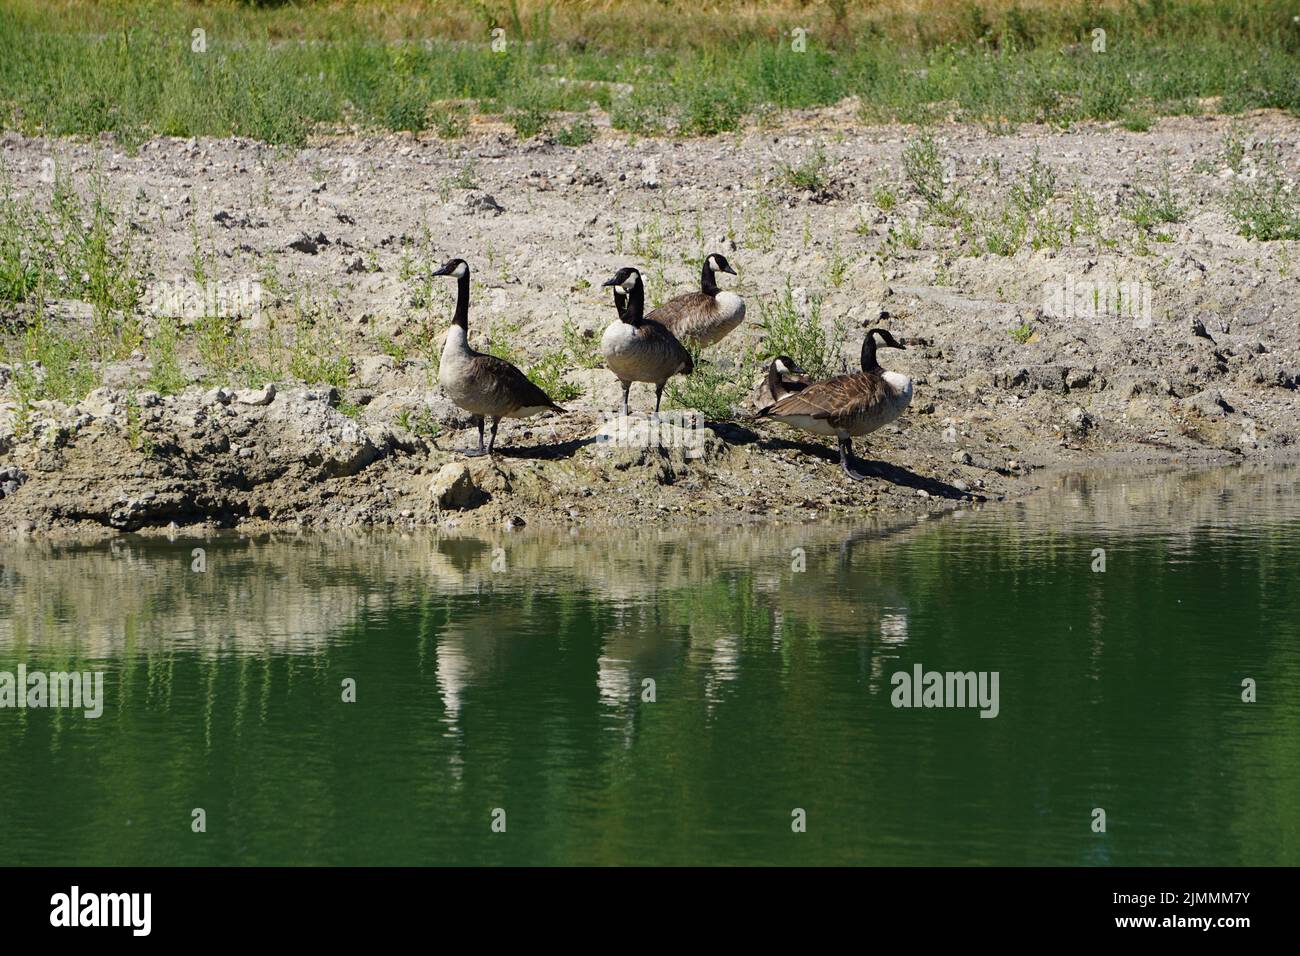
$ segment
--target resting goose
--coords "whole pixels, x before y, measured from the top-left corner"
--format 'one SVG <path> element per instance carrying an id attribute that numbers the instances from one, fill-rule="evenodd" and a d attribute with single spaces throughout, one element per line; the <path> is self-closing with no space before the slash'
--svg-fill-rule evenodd
<path id="1" fill-rule="evenodd" d="M 722 254 L 709 254 L 704 259 L 701 275 L 701 291 L 675 297 L 651 312 L 647 317 L 664 325 L 682 342 L 700 347 L 715 344 L 736 328 L 744 320 L 745 306 L 743 299 L 733 292 L 720 290 L 715 279 L 715 270 L 735 275 L 735 271 Z"/>
<path id="2" fill-rule="evenodd" d="M 770 398 L 769 405 L 776 402 L 789 395 L 802 390 L 814 382 L 812 377 L 807 374 L 788 356 L 779 355 L 769 364 L 766 385 Z"/>
<path id="3" fill-rule="evenodd" d="M 548 411 L 566 411 L 551 400 L 542 389 L 528 379 L 517 367 L 499 357 L 474 351 L 467 343 L 470 269 L 463 259 L 451 259 L 434 272 L 433 276 L 454 276 L 457 280 L 457 299 L 452 325 L 448 332 L 440 360 L 439 382 L 455 404 L 473 415 L 479 434 L 478 449 L 465 452 L 474 457 L 492 453 L 501 418 L 526 418 Z M 491 433 L 485 450 L 484 443 L 485 416 L 491 418 Z"/>
<path id="4" fill-rule="evenodd" d="M 639 271 L 626 266 L 602 284 L 606 287 L 613 286 L 615 290 L 615 302 L 619 318 L 606 329 L 602 337 L 601 350 L 608 366 L 620 380 L 623 388 L 622 412 L 625 417 L 629 412 L 629 390 L 633 382 L 653 383 L 656 387 L 655 415 L 657 416 L 665 383 L 674 374 L 691 374 L 694 369 L 691 355 L 672 333 L 660 323 L 644 316 L 644 289 Z"/>
<path id="5" fill-rule="evenodd" d="M 897 372 L 882 369 L 877 360 L 877 336 L 884 347 L 904 348 L 887 330 L 876 328 L 867 333 L 862 346 L 860 373 L 839 376 L 809 385 L 784 397 L 759 413 L 760 417 L 769 417 L 810 433 L 838 436 L 841 468 L 849 478 L 858 482 L 866 477 L 851 468 L 852 438 L 867 434 L 898 418 L 910 403 L 913 392 L 912 379 Z"/>

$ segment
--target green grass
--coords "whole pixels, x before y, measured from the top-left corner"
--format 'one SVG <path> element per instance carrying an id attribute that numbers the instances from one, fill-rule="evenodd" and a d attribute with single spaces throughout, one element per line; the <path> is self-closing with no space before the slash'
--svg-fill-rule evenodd
<path id="1" fill-rule="evenodd" d="M 694 372 L 688 376 L 677 376 L 669 380 L 666 395 L 670 407 L 700 411 L 709 419 L 723 421 L 732 419 L 748 394 L 747 380 L 757 375 L 758 367 L 750 356 L 737 356 L 734 368 L 727 369 L 710 357 L 700 356 L 701 349 L 692 349 Z"/>
<path id="2" fill-rule="evenodd" d="M 1300 112 L 1300 35 L 1290 0 L 1194 0 L 1184 3 L 1147 2 L 1100 8 L 1081 3 L 1025 12 L 977 31 L 956 20 L 934 28 L 924 16 L 862 10 L 858 30 L 811 32 L 802 54 L 770 27 L 666 31 L 653 42 L 639 43 L 632 13 L 601 11 L 601 30 L 586 30 L 578 20 L 561 36 L 551 34 L 542 15 L 503 22 L 510 41 L 504 53 L 492 52 L 485 25 L 501 19 L 484 6 L 461 21 L 432 6 L 423 17 L 380 19 L 367 3 L 318 5 L 316 14 L 232 4 L 39 5 L 27 0 L 0 3 L 0 123 L 28 133 L 93 134 L 110 131 L 130 147 L 153 135 L 251 137 L 271 143 L 302 144 L 311 133 L 350 126 L 464 135 L 467 109 L 506 116 L 522 137 L 544 132 L 558 112 L 586 113 L 594 102 L 618 128 L 632 133 L 718 134 L 778 110 L 826 105 L 857 95 L 866 119 L 926 122 L 944 117 L 999 125 L 1039 121 L 1065 125 L 1085 119 L 1113 120 L 1138 128 L 1156 114 L 1188 112 L 1202 98 L 1219 97 L 1226 113 L 1268 106 Z M 1078 44 L 1097 25 L 1111 37 L 1106 54 L 1092 54 Z M 196 53 L 187 40 L 195 27 L 208 29 L 206 49 Z M 564 138 L 582 138 L 586 128 L 565 127 Z M 425 40 L 434 29 L 466 34 Z M 397 36 L 380 36 L 377 28 L 395 24 Z"/>

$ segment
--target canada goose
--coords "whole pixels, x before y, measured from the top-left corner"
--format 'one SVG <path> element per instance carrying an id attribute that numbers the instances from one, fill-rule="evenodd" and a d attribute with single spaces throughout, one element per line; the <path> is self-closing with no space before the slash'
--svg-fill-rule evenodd
<path id="1" fill-rule="evenodd" d="M 884 347 L 904 348 L 887 330 L 876 328 L 867 333 L 862 346 L 861 359 L 862 372 L 839 376 L 809 385 L 782 398 L 773 405 L 759 412 L 759 417 L 770 417 L 810 433 L 838 436 L 841 467 L 849 478 L 859 482 L 866 477 L 851 469 L 852 438 L 867 434 L 898 418 L 910 403 L 913 392 L 912 379 L 897 372 L 882 369 L 876 358 L 877 336 Z"/>
<path id="2" fill-rule="evenodd" d="M 769 365 L 766 385 L 770 400 L 769 405 L 774 403 L 789 395 L 802 390 L 814 382 L 813 378 L 807 374 L 788 356 L 779 355 Z"/>
<path id="3" fill-rule="evenodd" d="M 463 259 L 451 259 L 434 272 L 433 276 L 454 276 L 457 280 L 457 299 L 452 325 L 448 332 L 440 360 L 439 382 L 455 404 L 473 414 L 479 433 L 478 449 L 465 453 L 474 456 L 492 453 L 499 423 L 502 418 L 526 418 L 549 410 L 565 412 L 513 364 L 494 356 L 475 351 L 467 344 L 470 269 Z M 484 444 L 484 417 L 491 417 L 491 434 L 485 450 Z"/>
<path id="4" fill-rule="evenodd" d="M 743 299 L 734 292 L 720 290 L 715 279 L 715 269 L 733 275 L 737 274 L 723 255 L 713 253 L 706 256 L 702 266 L 700 291 L 677 296 L 651 312 L 648 317 L 664 325 L 682 342 L 704 347 L 718 342 L 737 327 L 744 319 L 745 307 Z"/>
<path id="5" fill-rule="evenodd" d="M 602 284 L 606 287 L 613 286 L 619 318 L 606 329 L 602 337 L 601 350 L 608 366 L 620 380 L 623 388 L 622 415 L 629 414 L 629 390 L 633 382 L 653 383 L 656 387 L 655 415 L 658 416 L 664 384 L 674 374 L 691 374 L 694 369 L 692 356 L 670 331 L 658 322 L 644 316 L 644 289 L 639 271 L 627 266 Z"/>

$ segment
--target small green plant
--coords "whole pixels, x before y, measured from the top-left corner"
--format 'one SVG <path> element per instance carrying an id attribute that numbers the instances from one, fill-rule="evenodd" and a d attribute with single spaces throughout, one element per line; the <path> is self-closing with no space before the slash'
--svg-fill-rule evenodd
<path id="1" fill-rule="evenodd" d="M 171 318 L 162 318 L 148 344 L 148 354 L 150 362 L 150 371 L 147 383 L 149 388 L 163 395 L 177 394 L 184 389 L 186 381 L 182 372 L 177 352 L 177 347 L 180 340 L 180 332 L 176 321 Z"/>
<path id="2" fill-rule="evenodd" d="M 808 298 L 806 315 L 802 314 L 796 301 L 791 283 L 788 279 L 785 288 L 777 297 L 761 300 L 759 325 L 764 333 L 762 358 L 769 359 L 782 354 L 790 357 L 807 372 L 818 379 L 834 373 L 847 332 L 842 320 L 836 320 L 828 330 L 821 321 L 821 298 L 814 295 Z"/>
<path id="3" fill-rule="evenodd" d="M 784 161 L 779 164 L 778 170 L 779 178 L 788 186 L 794 189 L 819 193 L 827 189 L 831 182 L 829 171 L 829 162 L 823 146 L 819 143 L 811 154 L 805 157 L 797 165 Z"/>
<path id="4" fill-rule="evenodd" d="M 591 121 L 585 118 L 581 118 L 570 124 L 557 128 L 554 133 L 554 138 L 558 144 L 569 147 L 576 147 L 588 144 L 596 137 L 596 127 Z"/>
<path id="5" fill-rule="evenodd" d="M 1273 155 L 1267 154 L 1253 179 L 1239 180 L 1231 189 L 1226 200 L 1226 209 L 1241 236 L 1261 241 L 1292 240 L 1300 239 L 1300 187 L 1285 181 L 1280 166 Z"/>
<path id="6" fill-rule="evenodd" d="M 1051 168 L 1041 161 L 1039 151 L 1036 147 L 1028 168 L 1020 179 L 1013 184 L 1011 190 L 1011 200 L 1022 213 L 1029 214 L 1043 207 L 1054 197 L 1056 190 L 1055 174 Z"/>
<path id="7" fill-rule="evenodd" d="M 520 139 L 528 139 L 538 135 L 547 130 L 551 123 L 551 112 L 537 104 L 530 104 L 522 108 L 511 112 L 507 118 Z"/>
<path id="8" fill-rule="evenodd" d="M 1135 186 L 1133 203 L 1125 210 L 1125 217 L 1140 229 L 1150 229 L 1159 224 L 1176 223 L 1182 221 L 1186 213 L 1186 208 L 1178 199 L 1172 187 L 1169 170 L 1166 165 L 1159 179 L 1154 186 Z"/>
<path id="9" fill-rule="evenodd" d="M 537 385 L 554 401 L 558 403 L 575 400 L 583 395 L 583 389 L 575 383 L 567 381 L 564 376 L 572 367 L 572 361 L 567 349 L 561 348 L 544 352 L 540 358 L 527 369 L 527 377 Z"/>
<path id="10" fill-rule="evenodd" d="M 560 328 L 564 347 L 577 367 L 589 369 L 602 367 L 604 359 L 600 351 L 598 339 L 594 336 L 586 336 L 576 323 L 567 317 Z"/>
<path id="11" fill-rule="evenodd" d="M 897 196 L 892 187 L 887 184 L 882 184 L 875 189 L 872 195 L 873 202 L 882 212 L 889 213 L 896 207 L 898 200 Z"/>
<path id="12" fill-rule="evenodd" d="M 748 392 L 747 379 L 753 376 L 744 370 L 754 371 L 754 365 L 741 357 L 736 360 L 734 369 L 729 370 L 713 359 L 701 357 L 699 348 L 692 348 L 692 354 L 695 364 L 693 373 L 688 376 L 678 376 L 670 379 L 666 392 L 670 407 L 697 410 L 709 419 L 723 421 L 732 419 Z"/>
<path id="13" fill-rule="evenodd" d="M 1010 330 L 1009 333 L 1014 340 L 1019 344 L 1023 345 L 1029 342 L 1034 333 L 1034 329 L 1027 322 L 1022 321 L 1020 325 Z"/>
<path id="14" fill-rule="evenodd" d="M 932 134 L 928 130 L 904 146 L 902 157 L 904 173 L 917 194 L 927 205 L 931 212 L 943 220 L 950 221 L 957 219 L 962 211 L 962 193 L 950 184 L 951 176 L 945 167 L 945 161 Z"/>
<path id="15" fill-rule="evenodd" d="M 747 209 L 745 215 L 746 245 L 763 252 L 770 252 L 774 247 L 777 227 L 776 220 L 776 205 L 772 197 L 764 193 L 760 193 L 753 206 Z"/>

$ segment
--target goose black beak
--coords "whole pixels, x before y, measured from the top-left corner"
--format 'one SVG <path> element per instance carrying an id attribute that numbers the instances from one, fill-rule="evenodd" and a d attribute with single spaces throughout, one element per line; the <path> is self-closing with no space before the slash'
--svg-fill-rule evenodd
<path id="1" fill-rule="evenodd" d="M 449 263 L 441 266 L 437 269 L 433 271 L 430 275 L 435 277 L 449 275 L 452 273 L 452 268 Z"/>
<path id="2" fill-rule="evenodd" d="M 601 287 L 620 286 L 616 275 L 610 278 L 603 282 Z"/>
<path id="3" fill-rule="evenodd" d="M 738 274 L 735 269 L 728 264 L 721 270 L 726 273 L 734 276 Z"/>

